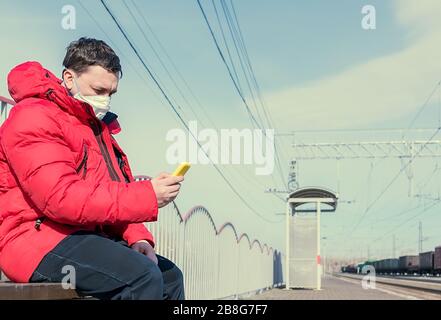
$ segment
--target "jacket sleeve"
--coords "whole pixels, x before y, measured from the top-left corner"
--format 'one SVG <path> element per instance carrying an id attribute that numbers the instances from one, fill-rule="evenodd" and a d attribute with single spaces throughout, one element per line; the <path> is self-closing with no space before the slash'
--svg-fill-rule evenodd
<path id="1" fill-rule="evenodd" d="M 24 193 L 42 213 L 51 219 L 60 223 L 77 225 L 98 224 L 129 224 L 157 220 L 158 209 L 156 197 L 150 181 L 140 181 L 136 183 L 128 183 L 112 181 L 96 182 L 91 179 L 83 180 L 76 172 L 74 154 L 64 140 L 64 136 L 60 123 L 56 120 L 52 105 L 48 106 L 43 103 L 36 103 L 25 105 L 17 105 L 11 111 L 10 117 L 4 124 L 0 141 L 10 167 Z"/>
<path id="2" fill-rule="evenodd" d="M 105 226 L 104 229 L 107 234 L 121 238 L 127 242 L 129 246 L 141 240 L 147 240 L 153 248 L 155 245 L 155 240 L 152 234 L 143 223 L 133 223 L 126 225 L 115 225 Z"/>

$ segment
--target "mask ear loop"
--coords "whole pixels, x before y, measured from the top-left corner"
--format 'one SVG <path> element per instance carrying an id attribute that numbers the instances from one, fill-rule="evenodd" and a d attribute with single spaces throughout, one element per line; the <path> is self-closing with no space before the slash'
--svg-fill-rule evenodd
<path id="1" fill-rule="evenodd" d="M 73 83 L 77 91 L 77 94 L 78 92 L 81 96 L 82 95 L 81 92 L 80 88 L 74 76 L 71 78 L 73 79 Z"/>

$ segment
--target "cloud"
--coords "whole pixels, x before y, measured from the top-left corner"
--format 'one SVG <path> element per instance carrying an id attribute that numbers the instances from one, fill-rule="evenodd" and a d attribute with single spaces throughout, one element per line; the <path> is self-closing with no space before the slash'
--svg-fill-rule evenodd
<path id="1" fill-rule="evenodd" d="M 424 0 L 424 3 L 418 2 L 411 0 L 396 0 L 395 4 L 396 10 L 396 17 L 398 22 L 407 27 L 420 28 L 422 32 L 430 32 L 430 28 L 435 28 L 439 30 L 441 26 L 441 22 L 438 13 L 441 8 L 441 3 L 437 0 Z"/>
<path id="2" fill-rule="evenodd" d="M 267 100 L 272 107 L 276 124 L 281 130 L 356 127 L 367 127 L 412 114 L 417 111 L 441 77 L 441 22 L 438 17 L 441 7 L 441 2 L 436 0 L 427 0 L 423 2 L 417 2 L 410 0 L 400 0 L 395 2 L 396 8 L 395 14 L 397 22 L 405 29 L 408 45 L 400 51 L 377 58 L 371 60 L 336 74 L 312 82 L 302 87 L 293 87 L 267 95 Z M 378 30 L 368 32 L 382 32 Z"/>

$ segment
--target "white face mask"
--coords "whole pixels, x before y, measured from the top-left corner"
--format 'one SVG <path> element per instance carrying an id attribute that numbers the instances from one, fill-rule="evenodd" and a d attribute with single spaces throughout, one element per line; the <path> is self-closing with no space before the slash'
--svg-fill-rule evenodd
<path id="1" fill-rule="evenodd" d="M 91 105 L 97 118 L 101 120 L 103 119 L 106 114 L 110 109 L 110 103 L 111 99 L 110 96 L 102 95 L 91 95 L 85 96 L 80 93 L 80 89 L 74 77 L 73 80 L 75 86 L 77 90 L 77 92 L 73 97 L 77 99 L 78 100 L 85 102 Z"/>

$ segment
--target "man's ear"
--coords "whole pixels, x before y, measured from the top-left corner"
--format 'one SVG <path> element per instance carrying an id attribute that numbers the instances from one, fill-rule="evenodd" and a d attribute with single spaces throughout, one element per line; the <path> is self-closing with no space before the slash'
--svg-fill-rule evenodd
<path id="1" fill-rule="evenodd" d="M 66 88 L 70 91 L 74 88 L 74 84 L 73 81 L 74 77 L 74 73 L 70 70 L 68 69 L 64 69 L 62 74 L 62 78 Z"/>

